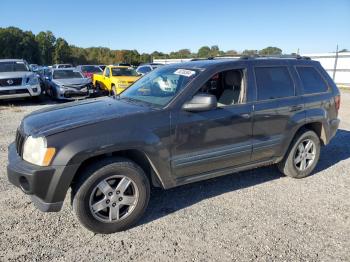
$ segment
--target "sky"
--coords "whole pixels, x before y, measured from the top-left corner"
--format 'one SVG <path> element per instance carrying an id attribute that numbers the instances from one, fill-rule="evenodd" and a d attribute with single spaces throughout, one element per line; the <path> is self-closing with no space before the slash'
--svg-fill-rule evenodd
<path id="1" fill-rule="evenodd" d="M 0 0 L 0 7 L 1 12 L 0 21 L 0 27 L 16 26 L 24 30 L 29 30 L 36 34 L 41 31 L 51 30 L 57 37 L 62 37 L 72 44 L 82 47 L 102 46 L 114 49 L 136 49 L 140 52 L 151 52 L 156 51 L 167 52 L 174 51 L 184 48 L 189 48 L 194 53 L 202 46 L 218 45 L 221 50 L 234 50 L 241 51 L 248 49 L 258 50 L 268 46 L 276 46 L 282 49 L 284 53 L 297 52 L 299 47 L 300 53 L 334 52 L 338 43 L 340 49 L 350 49 L 350 0 L 296 0 L 292 1 L 274 0 L 230 0 L 139 0 L 125 1 L 111 0 L 107 1 L 73 0 L 46 1 L 42 0 Z"/>

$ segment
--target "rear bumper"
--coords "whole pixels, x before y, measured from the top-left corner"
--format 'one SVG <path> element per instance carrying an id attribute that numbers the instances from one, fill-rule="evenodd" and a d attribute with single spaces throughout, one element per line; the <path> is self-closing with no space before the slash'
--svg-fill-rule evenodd
<path id="1" fill-rule="evenodd" d="M 334 119 L 330 121 L 330 132 L 329 141 L 335 136 L 337 131 L 339 127 L 340 121 L 340 119 Z"/>
<path id="2" fill-rule="evenodd" d="M 26 194 L 30 195 L 33 202 L 38 209 L 44 212 L 57 212 L 61 210 L 66 193 L 70 185 L 72 179 L 77 169 L 77 166 L 56 166 L 42 167 L 31 164 L 25 161 L 17 154 L 14 143 L 9 146 L 8 158 L 9 162 L 7 168 L 8 180 L 14 185 L 18 187 Z"/>

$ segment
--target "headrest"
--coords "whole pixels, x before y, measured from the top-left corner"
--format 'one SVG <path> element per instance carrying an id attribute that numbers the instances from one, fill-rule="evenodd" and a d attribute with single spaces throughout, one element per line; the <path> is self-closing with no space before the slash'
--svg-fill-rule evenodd
<path id="1" fill-rule="evenodd" d="M 242 77 L 241 76 L 241 72 L 237 71 L 229 71 L 225 73 L 225 84 L 229 86 L 240 86 L 241 84 Z"/>

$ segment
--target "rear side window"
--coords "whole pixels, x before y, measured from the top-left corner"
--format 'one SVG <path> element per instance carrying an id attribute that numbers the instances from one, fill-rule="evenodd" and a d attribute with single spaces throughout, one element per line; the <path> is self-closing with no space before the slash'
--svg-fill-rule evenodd
<path id="1" fill-rule="evenodd" d="M 257 86 L 257 90 L 258 100 L 264 100 L 281 98 L 294 96 L 295 94 L 294 84 L 291 78 L 289 71 L 287 67 L 255 67 L 255 73 Z"/>
<path id="2" fill-rule="evenodd" d="M 315 68 L 311 67 L 296 67 L 296 68 L 301 80 L 305 94 L 309 94 L 316 93 L 327 92 L 328 88 L 327 84 L 325 82 L 322 78 L 318 71 Z"/>

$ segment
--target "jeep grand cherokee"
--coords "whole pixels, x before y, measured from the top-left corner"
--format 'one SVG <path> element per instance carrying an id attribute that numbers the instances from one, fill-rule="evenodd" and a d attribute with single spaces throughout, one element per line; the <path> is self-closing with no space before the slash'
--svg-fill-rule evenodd
<path id="1" fill-rule="evenodd" d="M 25 117 L 18 128 L 15 142 L 9 148 L 8 179 L 31 197 L 33 202 L 41 211 L 60 211 L 68 190 L 71 186 L 73 209 L 81 223 L 91 231 L 103 233 L 110 233 L 126 229 L 135 223 L 145 211 L 150 197 L 151 186 L 166 189 L 181 185 L 275 163 L 282 173 L 292 178 L 302 178 L 311 174 L 318 162 L 322 145 L 327 145 L 335 134 L 339 124 L 338 111 L 340 104 L 339 90 L 319 63 L 302 57 L 292 58 L 262 58 L 216 59 L 197 61 L 161 67 L 147 74 L 118 96 L 101 98 L 42 109 Z"/>

